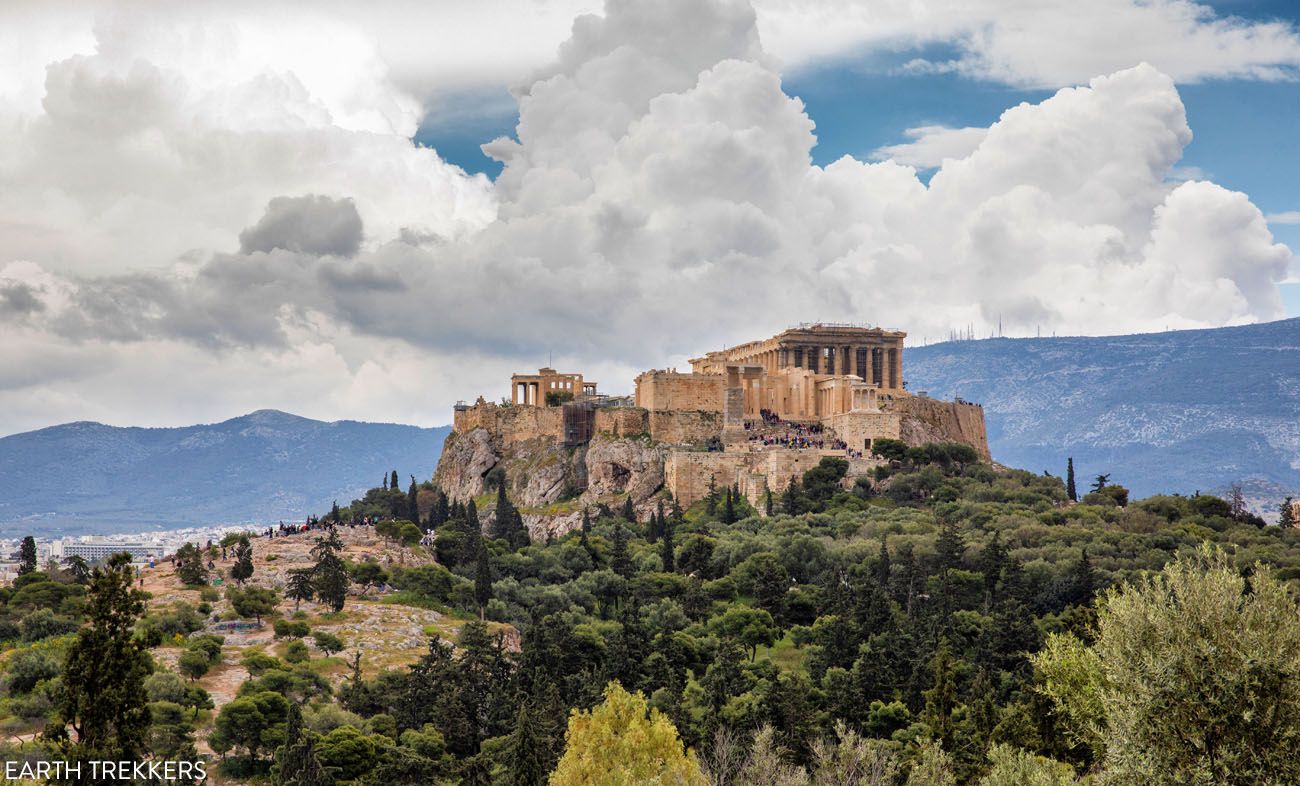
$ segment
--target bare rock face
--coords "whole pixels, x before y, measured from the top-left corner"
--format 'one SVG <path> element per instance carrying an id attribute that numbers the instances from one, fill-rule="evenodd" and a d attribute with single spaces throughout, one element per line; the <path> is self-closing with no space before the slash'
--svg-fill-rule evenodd
<path id="1" fill-rule="evenodd" d="M 630 493 L 635 504 L 640 504 L 664 486 L 665 448 L 650 445 L 638 439 L 612 439 L 597 437 L 589 444 L 585 460 L 587 471 L 587 496 L 595 500 Z"/>
<path id="2" fill-rule="evenodd" d="M 451 499 L 465 501 L 484 492 L 484 476 L 498 464 L 500 458 L 493 444 L 492 438 L 488 431 L 481 427 L 463 434 L 451 433 L 445 442 L 434 480 Z"/>

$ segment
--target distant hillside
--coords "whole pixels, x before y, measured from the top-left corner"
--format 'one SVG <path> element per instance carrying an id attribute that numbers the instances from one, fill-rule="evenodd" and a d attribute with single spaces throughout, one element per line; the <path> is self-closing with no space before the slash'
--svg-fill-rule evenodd
<path id="1" fill-rule="evenodd" d="M 993 458 L 1009 465 L 1063 475 L 1067 456 L 1074 456 L 1080 484 L 1099 473 L 1113 473 L 1113 479 L 1143 496 L 1161 491 L 1193 492 L 1197 489 L 1220 492 L 1240 480 L 1254 502 L 1274 506 L 1284 493 L 1300 496 L 1300 318 L 1250 326 L 1115 337 L 1003 339 L 945 343 L 906 350 L 905 371 L 909 389 L 940 398 L 961 397 L 984 404 Z"/>
<path id="2" fill-rule="evenodd" d="M 268 409 L 216 424 L 174 428 L 121 428 L 86 422 L 71 423 L 0 439 L 0 538 L 32 533 L 46 535 L 176 528 L 193 525 L 291 520 L 326 509 L 335 498 L 343 505 L 380 481 L 384 473 L 396 468 L 405 484 L 413 473 L 421 481 L 432 476 L 448 429 L 350 421 L 327 423 Z"/>

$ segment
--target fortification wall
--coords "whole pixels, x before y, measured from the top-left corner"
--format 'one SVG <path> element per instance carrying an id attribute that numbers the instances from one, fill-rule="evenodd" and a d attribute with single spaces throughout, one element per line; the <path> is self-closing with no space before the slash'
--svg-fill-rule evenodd
<path id="1" fill-rule="evenodd" d="M 595 429 L 597 433 L 606 434 L 616 437 L 633 437 L 648 433 L 650 429 L 649 411 L 640 407 L 609 407 L 597 409 L 595 413 Z"/>
<path id="2" fill-rule="evenodd" d="M 703 443 L 710 439 L 719 437 L 722 429 L 722 416 L 719 412 L 699 411 L 679 411 L 663 412 L 655 411 L 649 413 L 649 429 L 652 439 L 657 442 L 676 445 L 690 445 Z"/>
<path id="3" fill-rule="evenodd" d="M 851 412 L 823 417 L 823 422 L 835 431 L 851 450 L 868 452 L 873 440 L 880 438 L 900 439 L 902 417 L 899 412 Z"/>
<path id="4" fill-rule="evenodd" d="M 843 456 L 841 451 L 804 450 L 775 450 L 759 451 L 733 450 L 709 452 L 681 450 L 670 450 L 665 461 L 664 484 L 684 508 L 706 496 L 711 482 L 717 487 L 738 485 L 752 505 L 761 510 L 768 488 L 776 496 L 789 485 L 791 478 L 798 477 L 818 465 L 824 456 Z M 874 458 L 851 459 L 846 486 L 882 462 Z"/>
<path id="5" fill-rule="evenodd" d="M 683 374 L 671 371 L 647 371 L 636 378 L 636 405 L 654 411 L 699 411 L 722 412 L 724 404 L 725 376 L 719 375 Z"/>
<path id="6" fill-rule="evenodd" d="M 895 399 L 889 406 L 889 411 L 896 412 L 901 416 L 900 439 L 911 445 L 947 441 L 963 443 L 972 446 L 984 460 L 991 460 L 988 444 L 983 408 L 976 404 L 944 401 L 912 396 Z"/>
<path id="7" fill-rule="evenodd" d="M 564 437 L 563 422 L 563 411 L 561 407 L 505 406 L 493 403 L 480 403 L 468 408 L 455 410 L 453 428 L 456 433 L 468 433 L 477 428 L 482 428 L 501 440 L 503 447 L 534 439 L 545 438 L 562 441 Z"/>

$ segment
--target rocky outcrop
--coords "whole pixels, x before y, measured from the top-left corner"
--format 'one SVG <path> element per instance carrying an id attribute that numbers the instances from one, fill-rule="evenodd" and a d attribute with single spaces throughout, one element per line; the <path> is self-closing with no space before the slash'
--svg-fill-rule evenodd
<path id="1" fill-rule="evenodd" d="M 628 494 L 641 510 L 648 510 L 650 498 L 663 487 L 666 449 L 643 438 L 621 438 L 598 434 L 586 446 L 568 447 L 543 437 L 506 442 L 485 428 L 479 427 L 462 434 L 453 433 L 448 438 L 433 480 L 453 499 L 464 502 L 487 493 L 492 487 L 490 476 L 505 477 L 513 502 L 522 509 L 526 524 L 535 537 L 544 537 L 547 532 L 563 533 L 579 525 L 581 509 L 604 503 L 612 506 L 621 505 Z M 479 512 L 485 526 L 489 526 L 494 517 L 488 501 Z"/>
<path id="2" fill-rule="evenodd" d="M 631 494 L 634 504 L 642 504 L 664 485 L 665 447 L 651 445 L 640 439 L 615 439 L 596 437 L 589 445 L 585 459 L 588 479 L 585 495 L 595 501 Z"/>
<path id="3" fill-rule="evenodd" d="M 916 396 L 894 400 L 889 409 L 901 413 L 900 438 L 910 446 L 936 442 L 957 442 L 967 444 L 974 448 L 984 461 L 990 460 L 983 409 L 978 404 L 944 401 Z"/>
<path id="4" fill-rule="evenodd" d="M 493 437 L 486 429 L 477 428 L 465 433 L 452 432 L 448 435 L 434 476 L 434 482 L 452 499 L 465 501 L 483 493 L 485 476 L 500 462 L 499 448 L 494 443 Z"/>

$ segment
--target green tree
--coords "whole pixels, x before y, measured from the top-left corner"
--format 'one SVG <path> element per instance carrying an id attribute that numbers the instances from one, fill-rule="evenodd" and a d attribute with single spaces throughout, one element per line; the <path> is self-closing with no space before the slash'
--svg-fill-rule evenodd
<path id="1" fill-rule="evenodd" d="M 294 600 L 296 612 L 298 610 L 301 602 L 311 600 L 315 595 L 315 589 L 313 581 L 313 569 L 291 569 L 288 574 L 285 591 L 285 597 Z"/>
<path id="2" fill-rule="evenodd" d="M 705 782 L 694 757 L 685 751 L 673 723 L 656 709 L 650 709 L 642 694 L 630 694 L 615 682 L 605 689 L 603 702 L 589 711 L 576 711 L 570 716 L 564 753 L 550 779 L 549 786 L 619 786 L 623 784 L 677 784 L 681 786 L 704 786 Z"/>
<path id="3" fill-rule="evenodd" d="M 245 618 L 255 618 L 257 625 L 261 624 L 263 616 L 271 614 L 275 610 L 277 602 L 276 592 L 272 589 L 254 586 L 242 589 L 230 588 L 227 592 L 227 597 L 236 613 Z"/>
<path id="4" fill-rule="evenodd" d="M 395 469 L 391 471 L 391 479 L 387 487 L 392 491 L 399 491 L 399 481 L 397 472 Z"/>
<path id="5" fill-rule="evenodd" d="M 350 580 L 345 564 L 339 554 L 342 549 L 342 542 L 336 530 L 332 527 L 327 536 L 318 538 L 311 552 L 316 561 L 312 570 L 314 593 L 335 612 L 341 611 L 344 607 Z"/>
<path id="6" fill-rule="evenodd" d="M 725 636 L 749 648 L 751 652 L 751 661 L 755 660 L 758 646 L 771 646 L 776 640 L 778 631 L 771 615 L 765 610 L 757 609 L 737 603 L 728 606 L 725 612 L 710 621 L 710 626 L 721 636 Z"/>
<path id="7" fill-rule="evenodd" d="M 192 681 L 199 679 L 210 670 L 211 664 L 206 653 L 200 650 L 186 648 L 181 654 L 177 663 L 178 670 Z"/>
<path id="8" fill-rule="evenodd" d="M 1279 507 L 1279 525 L 1283 530 L 1296 527 L 1299 524 L 1296 520 L 1296 508 L 1294 504 L 1293 498 L 1288 496 L 1284 500 Z"/>
<path id="9" fill-rule="evenodd" d="M 37 549 L 34 537 L 29 535 L 23 538 L 20 547 L 20 562 L 17 574 L 21 576 L 35 571 L 37 566 Z"/>
<path id="10" fill-rule="evenodd" d="M 416 522 L 420 521 L 418 501 L 418 487 L 414 475 L 411 475 L 411 481 L 408 489 L 406 503 L 406 518 L 412 522 Z"/>
<path id="11" fill-rule="evenodd" d="M 177 575 L 186 586 L 202 586 L 208 583 L 209 573 L 200 550 L 195 544 L 187 542 L 176 553 Z"/>
<path id="12" fill-rule="evenodd" d="M 945 748 L 951 748 L 954 740 L 954 730 L 953 715 L 957 706 L 956 669 L 948 642 L 945 638 L 940 643 L 931 661 L 931 670 L 933 677 L 932 687 L 924 693 L 925 704 L 922 720 L 930 736 Z"/>
<path id="13" fill-rule="evenodd" d="M 316 734 L 303 728 L 301 709 L 294 703 L 289 706 L 284 744 L 277 750 L 275 763 L 272 768 L 272 781 L 278 786 L 332 786 L 335 782 L 333 776 L 321 763 L 316 753 Z"/>
<path id="14" fill-rule="evenodd" d="M 1300 783 L 1300 758 L 1293 753 L 1300 729 L 1300 609 L 1290 592 L 1265 566 L 1257 564 L 1248 582 L 1220 549 L 1209 545 L 1166 566 L 1161 573 L 1107 591 L 1098 608 L 1097 640 L 1089 648 L 1069 638 L 1054 639 L 1035 660 L 1062 718 L 1092 722 L 1108 779 L 1159 786 L 1202 784 L 1231 785 Z M 1075 736 L 1086 737 L 1090 730 L 1074 728 Z"/>
<path id="15" fill-rule="evenodd" d="M 990 771 L 978 781 L 978 786 L 1073 786 L 1076 782 L 1074 771 L 1069 765 L 1003 744 L 997 744 L 989 751 Z"/>
<path id="16" fill-rule="evenodd" d="M 150 720 L 144 681 L 154 668 L 145 641 L 134 634 L 134 626 L 145 610 L 146 593 L 134 588 L 134 575 L 129 554 L 120 553 L 110 556 L 106 565 L 93 571 L 87 600 L 87 625 L 80 630 L 65 659 L 62 698 L 55 721 L 45 728 L 45 738 L 57 745 L 68 760 L 106 759 L 121 760 L 137 758 L 144 748 Z M 69 728 L 76 738 L 68 737 Z"/>
<path id="17" fill-rule="evenodd" d="M 479 607 L 481 620 L 485 619 L 485 607 L 492 597 L 492 576 L 489 551 L 485 546 L 481 546 L 478 550 L 474 585 L 475 599 Z"/>
<path id="18" fill-rule="evenodd" d="M 729 525 L 735 523 L 738 519 L 735 503 L 732 491 L 729 487 L 725 491 L 722 514 L 720 519 L 723 524 Z"/>
<path id="19" fill-rule="evenodd" d="M 916 757 L 909 772 L 905 786 L 956 786 L 957 782 L 953 770 L 952 760 L 939 743 L 930 739 L 925 739 L 920 742 Z"/>
<path id="20" fill-rule="evenodd" d="M 1073 458 L 1069 457 L 1067 460 L 1067 478 L 1066 483 L 1068 499 L 1072 502 L 1078 502 L 1078 496 Z"/>
<path id="21" fill-rule="evenodd" d="M 621 522 L 615 522 L 614 527 L 610 566 L 613 571 L 624 578 L 630 578 L 634 571 L 629 552 L 629 537 L 626 529 Z"/>
<path id="22" fill-rule="evenodd" d="M 660 549 L 663 571 L 671 573 L 675 571 L 675 555 L 674 538 L 675 524 L 661 518 L 662 532 L 662 539 L 660 545 Z"/>
<path id="23" fill-rule="evenodd" d="M 253 550 L 249 539 L 246 535 L 240 537 L 234 548 L 234 564 L 230 569 L 230 577 L 242 586 L 248 578 L 252 576 L 254 571 L 253 558 Z"/>
<path id="24" fill-rule="evenodd" d="M 314 633 L 313 638 L 315 645 L 329 656 L 342 651 L 345 646 L 341 638 L 336 635 L 326 631 L 319 630 Z"/>
<path id="25" fill-rule="evenodd" d="M 623 519 L 630 523 L 634 524 L 637 523 L 636 513 L 630 492 L 625 500 L 621 514 Z"/>
<path id="26" fill-rule="evenodd" d="M 513 730 L 506 744 L 504 752 L 505 786 L 545 786 L 552 761 L 552 754 L 540 720 L 530 702 L 520 702 Z"/>
<path id="27" fill-rule="evenodd" d="M 69 573 L 78 584 L 84 585 L 88 583 L 91 574 L 91 570 L 90 566 L 85 559 L 78 555 L 73 555 L 64 559 L 63 562 L 66 566 Z"/>

